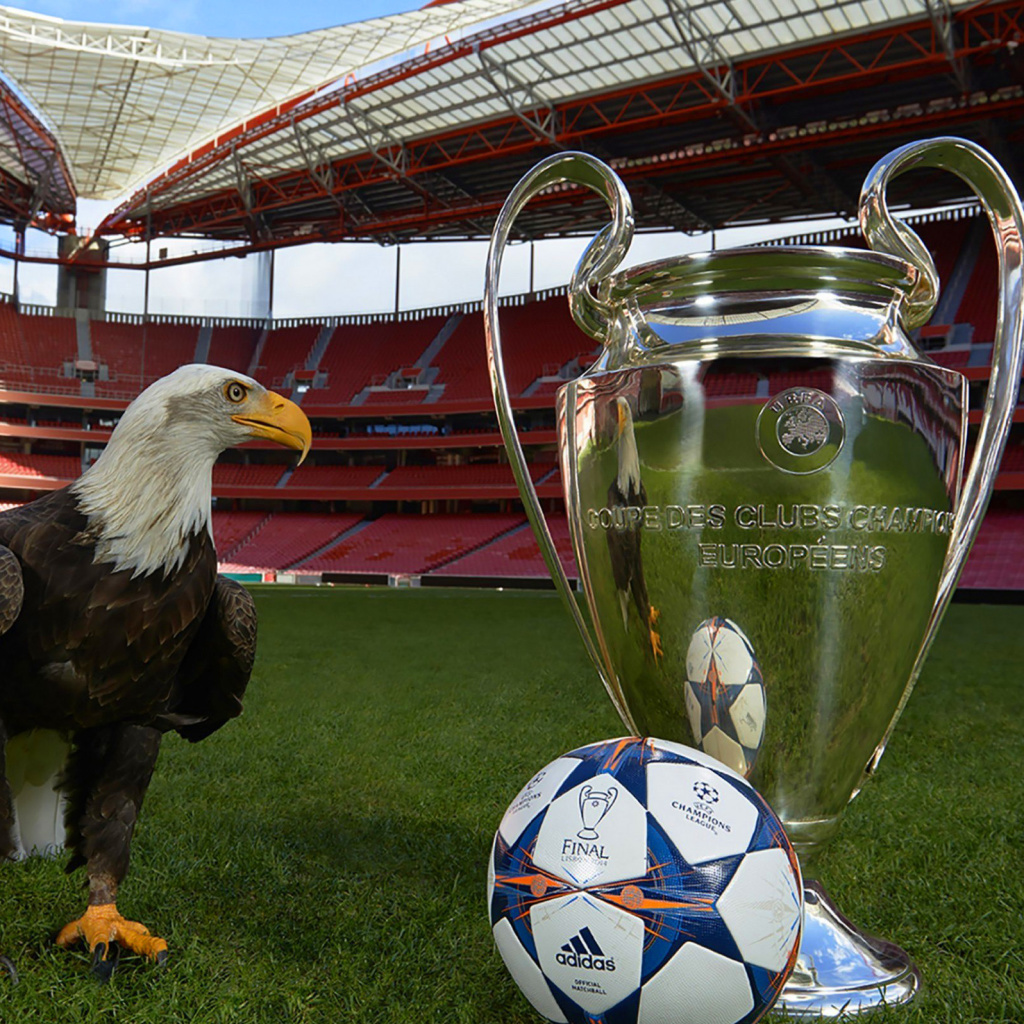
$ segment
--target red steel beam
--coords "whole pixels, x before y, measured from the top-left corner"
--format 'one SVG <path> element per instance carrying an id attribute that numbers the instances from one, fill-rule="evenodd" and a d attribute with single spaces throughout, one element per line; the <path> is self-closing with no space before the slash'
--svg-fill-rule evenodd
<path id="1" fill-rule="evenodd" d="M 777 156 L 806 154 L 809 149 L 860 139 L 865 141 L 908 133 L 911 123 L 918 132 L 940 131 L 973 119 L 1024 115 L 1024 98 L 1014 98 L 972 107 L 935 111 L 911 118 L 890 119 L 871 124 L 858 124 L 814 133 L 767 139 L 755 145 L 668 154 L 657 162 L 618 167 L 617 172 L 625 181 L 636 178 L 648 179 L 683 170 L 690 172 L 709 172 L 738 164 L 747 164 Z M 502 193 L 431 208 L 426 205 L 361 221 L 358 226 L 360 237 L 386 236 L 401 231 L 428 228 L 440 224 L 495 217 L 506 198 Z M 572 204 L 590 198 L 589 191 L 578 189 L 542 195 L 533 201 L 534 208 Z M 295 241 L 339 240 L 353 237 L 352 226 L 339 221 L 336 225 L 322 224 L 319 231 Z M 281 187 L 274 198 L 263 197 L 262 210 L 284 209 L 299 198 Z M 220 197 L 213 197 L 204 211 L 204 222 L 208 224 L 231 213 L 230 208 L 220 205 Z M 771 167 L 753 176 L 775 180 L 779 173 Z M 721 178 L 708 177 L 706 184 L 710 186 Z M 693 187 L 699 191 L 702 183 L 696 182 Z"/>
<path id="2" fill-rule="evenodd" d="M 58 215 L 73 214 L 76 194 L 72 178 L 59 145 L 54 137 L 32 113 L 6 83 L 0 80 L 0 124 L 12 140 L 26 176 L 21 184 L 25 192 L 26 200 L 20 214 L 27 217 L 34 188 L 31 177 L 39 178 L 52 173 L 57 179 L 53 185 L 59 201 L 56 207 L 46 212 Z"/>

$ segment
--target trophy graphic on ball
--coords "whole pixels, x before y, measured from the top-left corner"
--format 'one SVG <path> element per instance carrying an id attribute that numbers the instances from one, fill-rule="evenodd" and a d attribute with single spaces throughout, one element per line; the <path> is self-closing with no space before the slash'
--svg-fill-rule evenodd
<path id="1" fill-rule="evenodd" d="M 940 138 L 903 146 L 879 161 L 866 178 L 859 209 L 867 250 L 812 247 L 737 248 L 666 260 L 616 272 L 632 240 L 630 197 L 614 171 L 585 153 L 560 153 L 538 164 L 515 186 L 495 224 L 488 261 L 484 306 L 489 366 L 499 423 L 528 515 L 549 568 L 615 708 L 631 732 L 695 745 L 748 776 L 777 812 L 802 860 L 806 912 L 799 958 L 777 1008 L 796 1016 L 833 1015 L 910 1001 L 920 986 L 917 969 L 900 947 L 861 931 L 834 906 L 819 878 L 819 854 L 840 826 L 844 808 L 874 771 L 915 681 L 985 512 L 1016 403 L 1022 356 L 1022 208 L 1008 176 L 986 152 L 967 140 Z M 498 283 L 503 253 L 517 214 L 539 191 L 567 183 L 588 188 L 607 200 L 612 220 L 588 245 L 572 277 L 568 298 L 576 324 L 604 347 L 596 363 L 558 392 L 556 412 L 567 516 L 592 632 L 562 570 L 517 438 L 505 379 L 498 311 Z M 990 221 L 999 259 L 999 310 L 989 389 L 971 465 L 964 468 L 968 415 L 966 380 L 918 353 L 909 337 L 935 310 L 939 284 L 932 259 L 915 232 L 890 214 L 886 193 L 891 180 L 918 167 L 955 173 L 975 192 Z"/>
<path id="2" fill-rule="evenodd" d="M 596 790 L 590 786 L 585 786 L 581 789 L 579 797 L 580 815 L 584 827 L 577 833 L 578 838 L 586 840 L 594 840 L 599 838 L 597 827 L 613 805 L 617 796 L 617 789 L 613 786 L 602 792 Z"/>

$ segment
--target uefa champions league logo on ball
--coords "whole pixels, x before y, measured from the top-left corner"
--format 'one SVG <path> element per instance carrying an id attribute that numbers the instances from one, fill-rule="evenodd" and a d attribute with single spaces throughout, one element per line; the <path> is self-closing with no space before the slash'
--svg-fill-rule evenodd
<path id="1" fill-rule="evenodd" d="M 579 795 L 580 816 L 584 827 L 577 834 L 578 838 L 586 840 L 594 840 L 600 837 L 596 827 L 604 818 L 614 803 L 618 793 L 616 787 L 612 786 L 605 792 L 598 791 L 589 785 L 583 787 Z"/>
<path id="2" fill-rule="evenodd" d="M 719 802 L 719 793 L 714 787 L 707 783 L 702 781 L 694 783 L 693 789 L 698 798 L 703 802 L 713 804 Z"/>

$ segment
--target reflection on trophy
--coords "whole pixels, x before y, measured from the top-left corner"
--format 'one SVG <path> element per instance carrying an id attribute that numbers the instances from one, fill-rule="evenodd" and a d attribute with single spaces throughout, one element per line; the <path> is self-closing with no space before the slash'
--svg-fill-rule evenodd
<path id="1" fill-rule="evenodd" d="M 778 1006 L 792 1015 L 831 1015 L 911 1000 L 920 985 L 917 970 L 901 948 L 858 930 L 835 907 L 819 880 L 819 854 L 839 827 L 845 807 L 875 768 L 921 667 L 983 516 L 1016 401 L 1022 358 L 1021 240 L 1024 215 L 1011 183 L 987 152 L 963 140 L 937 139 L 902 147 L 879 162 L 868 176 L 861 202 L 861 223 L 870 251 L 823 248 L 748 248 L 713 252 L 616 271 L 633 235 L 629 196 L 612 170 L 585 154 L 559 154 L 541 163 L 516 186 L 497 221 L 489 255 L 485 307 L 489 361 L 499 423 L 540 548 L 616 709 L 631 731 L 693 744 L 745 771 L 781 817 L 802 860 L 806 907 L 800 958 Z M 570 304 L 578 326 L 605 345 L 599 361 L 559 391 L 557 413 L 567 514 L 593 634 L 576 604 L 554 549 L 515 433 L 504 375 L 496 296 L 502 256 L 515 216 L 535 193 L 564 181 L 588 187 L 607 199 L 613 220 L 587 247 L 570 285 Z M 930 255 L 915 234 L 887 211 L 886 190 L 891 179 L 916 167 L 942 168 L 960 176 L 976 192 L 991 222 L 1000 260 L 1000 315 L 988 398 L 972 464 L 963 474 L 968 409 L 965 379 L 917 353 L 908 334 L 930 318 L 939 285 Z"/>
<path id="2" fill-rule="evenodd" d="M 580 813 L 584 828 L 577 833 L 578 838 L 586 840 L 594 840 L 598 838 L 597 826 L 603 819 L 614 803 L 618 792 L 616 786 L 610 786 L 607 791 L 601 792 L 588 785 L 582 788 L 579 795 Z"/>
<path id="3" fill-rule="evenodd" d="M 646 507 L 647 496 L 641 477 L 633 420 L 629 403 L 625 398 L 617 398 L 614 403 L 615 417 L 614 442 L 618 470 L 607 491 L 607 507 L 624 513 L 606 532 L 610 568 L 621 607 L 623 627 L 628 629 L 631 601 L 641 621 L 647 625 L 648 639 L 653 658 L 661 656 L 660 636 L 654 628 L 660 613 L 650 604 L 644 574 L 643 560 L 641 556 L 642 524 L 625 510 Z"/>

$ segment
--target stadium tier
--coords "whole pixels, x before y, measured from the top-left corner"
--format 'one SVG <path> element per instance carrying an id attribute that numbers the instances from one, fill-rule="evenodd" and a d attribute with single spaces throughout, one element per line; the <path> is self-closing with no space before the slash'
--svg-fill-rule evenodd
<path id="1" fill-rule="evenodd" d="M 430 515 L 386 514 L 353 533 L 329 549 L 294 567 L 301 572 L 372 574 L 421 574 L 432 570 L 479 547 L 519 526 L 524 520 L 519 514 L 486 514 Z"/>
<path id="2" fill-rule="evenodd" d="M 991 344 L 995 334 L 997 305 L 994 299 L 995 284 L 998 280 L 998 271 L 995 249 L 990 243 L 981 247 L 957 313 L 957 322 L 969 324 L 973 327 L 972 342 L 976 344 Z"/>
<path id="3" fill-rule="evenodd" d="M 261 511 L 222 511 L 214 508 L 212 519 L 212 527 L 215 545 L 220 559 L 225 561 L 235 548 L 251 534 L 259 524 L 268 518 L 268 513 Z"/>
<path id="4" fill-rule="evenodd" d="M 35 479 L 65 483 L 76 478 L 81 473 L 81 458 L 59 455 L 37 454 L 0 453 L 0 477 L 19 477 L 27 481 Z"/>
<path id="5" fill-rule="evenodd" d="M 280 389 L 291 372 L 303 366 L 321 330 L 320 325 L 304 324 L 296 326 L 284 327 L 267 331 L 259 353 L 257 365 L 253 369 L 252 375 L 267 387 Z"/>
<path id="6" fill-rule="evenodd" d="M 263 330 L 254 326 L 220 325 L 213 327 L 207 359 L 210 363 L 247 373 L 252 362 L 257 344 Z"/>
<path id="7" fill-rule="evenodd" d="M 287 469 L 283 464 L 242 464 L 227 462 L 215 463 L 213 474 L 214 491 L 217 492 L 219 486 L 244 487 L 276 487 Z"/>
<path id="8" fill-rule="evenodd" d="M 458 558 L 437 569 L 434 574 L 440 576 L 480 578 L 514 578 L 533 579 L 546 577 L 548 572 L 536 540 L 529 525 L 525 523 L 472 553 Z M 563 514 L 548 516 L 548 525 L 563 569 L 570 579 L 578 579 L 578 571 L 570 540 L 568 523 Z"/>
<path id="9" fill-rule="evenodd" d="M 60 369 L 66 362 L 75 360 L 77 354 L 76 321 L 72 318 L 60 316 L 44 316 L 25 314 L 20 319 L 25 361 L 43 368 Z"/>
<path id="10" fill-rule="evenodd" d="M 221 555 L 222 571 L 237 572 L 284 570 L 305 559 L 347 532 L 359 522 L 361 517 L 355 514 L 322 514 L 282 512 L 273 515 L 258 524 L 245 539 L 225 555 Z"/>
<path id="11" fill-rule="evenodd" d="M 291 475 L 286 486 L 294 488 L 303 487 L 343 488 L 354 489 L 369 488 L 386 472 L 385 467 L 378 465 L 301 465 Z"/>
<path id="12" fill-rule="evenodd" d="M 181 365 L 194 361 L 199 331 L 194 324 L 168 322 L 132 323 L 93 319 L 88 323 L 93 361 L 97 364 L 95 383 L 97 394 L 130 394 Z M 79 347 L 79 356 L 84 355 Z"/>
<path id="13" fill-rule="evenodd" d="M 461 488 L 515 486 L 511 468 L 505 463 L 478 464 L 445 466 L 433 465 L 409 465 L 396 467 L 381 480 L 379 486 L 382 491 L 400 488 L 408 490 L 420 487 L 427 489 L 448 487 Z M 553 466 L 545 464 L 536 464 L 530 467 L 534 481 L 550 472 Z"/>
<path id="14" fill-rule="evenodd" d="M 357 324 L 343 324 L 335 327 L 317 367 L 327 375 L 323 387 L 316 387 L 308 398 L 309 404 L 349 404 L 358 398 L 366 399 L 372 392 L 364 393 L 365 389 L 386 386 L 404 367 L 424 371 L 428 365 L 422 358 L 445 328 L 449 317 L 428 314 L 421 319 Z M 394 401 L 413 401 L 412 395 L 400 394 L 395 396 Z M 386 396 L 380 395 L 374 401 L 386 401 Z"/>
<path id="15" fill-rule="evenodd" d="M 973 547 L 959 585 L 969 590 L 978 589 L 1000 591 L 1024 591 L 1024 509 L 995 508 L 990 508 Z"/>

